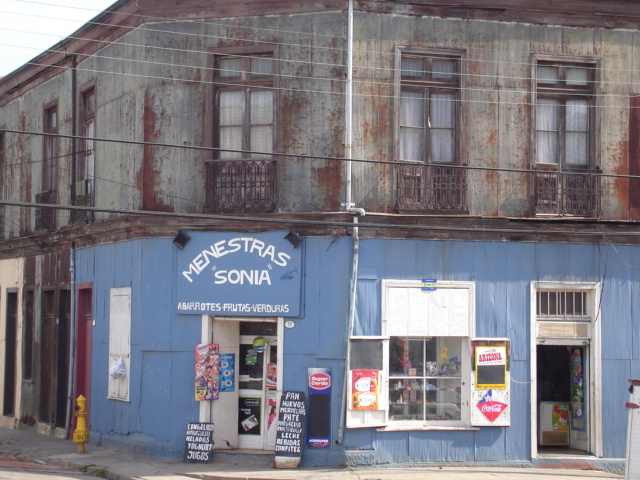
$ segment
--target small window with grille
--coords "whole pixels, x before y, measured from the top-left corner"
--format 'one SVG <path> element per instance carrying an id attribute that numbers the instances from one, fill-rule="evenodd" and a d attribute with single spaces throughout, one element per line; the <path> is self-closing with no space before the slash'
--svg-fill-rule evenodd
<path id="1" fill-rule="evenodd" d="M 553 320 L 590 321 L 591 317 L 588 310 L 588 305 L 587 298 L 588 292 L 583 290 L 538 290 L 536 311 L 538 320 Z"/>

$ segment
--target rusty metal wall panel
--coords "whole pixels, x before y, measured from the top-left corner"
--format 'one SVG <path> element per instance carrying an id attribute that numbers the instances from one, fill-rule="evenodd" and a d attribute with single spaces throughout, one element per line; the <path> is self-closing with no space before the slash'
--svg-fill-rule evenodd
<path id="1" fill-rule="evenodd" d="M 621 174 L 627 168 L 629 97 L 635 91 L 631 80 L 638 75 L 620 62 L 633 57 L 629 50 L 638 40 L 635 32 L 550 26 L 534 26 L 526 24 L 409 17 L 355 13 L 356 35 L 354 60 L 356 93 L 354 123 L 356 129 L 354 158 L 395 160 L 393 143 L 397 141 L 397 123 L 391 71 L 395 47 L 403 45 L 435 49 L 455 48 L 463 51 L 465 89 L 462 101 L 462 163 L 469 166 L 469 213 L 473 215 L 510 217 L 529 217 L 532 211 L 533 185 L 531 174 L 517 172 L 535 167 L 532 144 L 532 62 L 534 54 L 554 55 L 559 58 L 588 57 L 601 62 L 597 111 L 599 122 L 594 128 L 596 138 L 594 156 L 605 174 Z M 392 211 L 393 195 L 383 196 L 387 190 L 386 181 L 391 176 L 384 166 L 356 165 L 355 169 L 354 194 L 356 204 L 377 212 Z M 628 181 L 602 177 L 603 219 L 624 219 L 628 217 Z M 387 60 L 385 69 L 382 61 L 376 62 L 375 57 Z"/>

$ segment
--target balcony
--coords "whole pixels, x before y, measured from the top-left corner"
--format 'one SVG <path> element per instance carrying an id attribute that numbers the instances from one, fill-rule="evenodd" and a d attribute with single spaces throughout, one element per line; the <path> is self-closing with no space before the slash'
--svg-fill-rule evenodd
<path id="1" fill-rule="evenodd" d="M 206 210 L 224 213 L 239 213 L 243 212 L 260 213 L 269 212 L 275 210 L 275 188 L 276 162 L 270 159 L 266 160 L 237 160 L 228 161 L 211 160 L 206 162 Z"/>
<path id="2" fill-rule="evenodd" d="M 38 231 L 53 231 L 56 227 L 56 209 L 49 207 L 36 207 L 35 230 Z M 56 190 L 50 190 L 36 194 L 36 204 L 56 204 L 57 194 Z"/>
<path id="3" fill-rule="evenodd" d="M 90 178 L 76 182 L 72 186 L 72 204 L 75 206 L 79 206 L 88 207 L 92 206 L 92 186 Z M 83 222 L 90 223 L 92 220 L 92 212 L 83 210 L 70 210 L 70 223 L 75 224 L 79 222 Z"/>
<path id="4" fill-rule="evenodd" d="M 569 216 L 595 218 L 602 215 L 601 204 L 602 191 L 601 186 L 601 172 L 597 170 L 573 170 L 569 172 L 545 171 L 538 171 L 534 173 L 534 212 L 536 216 Z"/>
<path id="5" fill-rule="evenodd" d="M 468 213 L 467 196 L 467 168 L 455 166 L 412 164 L 395 166 L 397 182 L 397 197 L 396 202 L 398 211 L 418 211 L 423 212 L 464 214 Z"/>

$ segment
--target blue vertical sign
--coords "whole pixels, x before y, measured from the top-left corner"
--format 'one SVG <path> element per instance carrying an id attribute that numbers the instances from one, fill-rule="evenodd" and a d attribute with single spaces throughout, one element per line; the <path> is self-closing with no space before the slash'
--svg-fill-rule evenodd
<path id="1" fill-rule="evenodd" d="M 309 406 L 307 428 L 307 443 L 308 447 L 324 448 L 330 448 L 331 432 L 331 391 L 332 377 L 330 368 L 308 368 L 308 400 Z"/>
<path id="2" fill-rule="evenodd" d="M 295 248 L 286 238 L 287 232 L 251 233 L 188 232 L 189 241 L 178 253 L 177 280 L 177 312 L 183 314 L 205 314 L 228 315 L 300 317 L 302 265 L 302 247 Z"/>

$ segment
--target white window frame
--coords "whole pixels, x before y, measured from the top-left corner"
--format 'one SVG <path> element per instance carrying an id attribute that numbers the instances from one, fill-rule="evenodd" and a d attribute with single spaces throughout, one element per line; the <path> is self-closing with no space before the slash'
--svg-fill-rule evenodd
<path id="1" fill-rule="evenodd" d="M 382 335 L 378 337 L 351 337 L 351 340 L 383 340 L 383 356 L 379 379 L 379 410 L 352 410 L 347 394 L 347 428 L 380 427 L 384 430 L 442 430 L 471 429 L 470 402 L 471 398 L 470 339 L 475 337 L 475 282 L 438 281 L 434 291 L 422 291 L 422 282 L 417 280 L 392 280 L 382 280 Z M 417 337 L 460 337 L 461 341 L 460 361 L 461 365 L 461 409 L 460 420 L 440 420 L 431 422 L 419 420 L 389 420 L 389 338 L 402 335 Z M 351 385 L 351 368 L 349 367 L 349 385 Z M 394 318 L 403 320 L 394 324 Z M 405 327 L 397 325 L 404 322 Z"/>
<path id="2" fill-rule="evenodd" d="M 115 378 L 107 371 L 108 381 L 108 398 L 123 401 L 129 401 L 130 381 L 130 360 L 131 338 L 131 287 L 111 288 L 110 290 L 109 331 L 109 358 L 108 367 L 121 359 L 124 363 L 125 369 L 125 377 Z"/>

